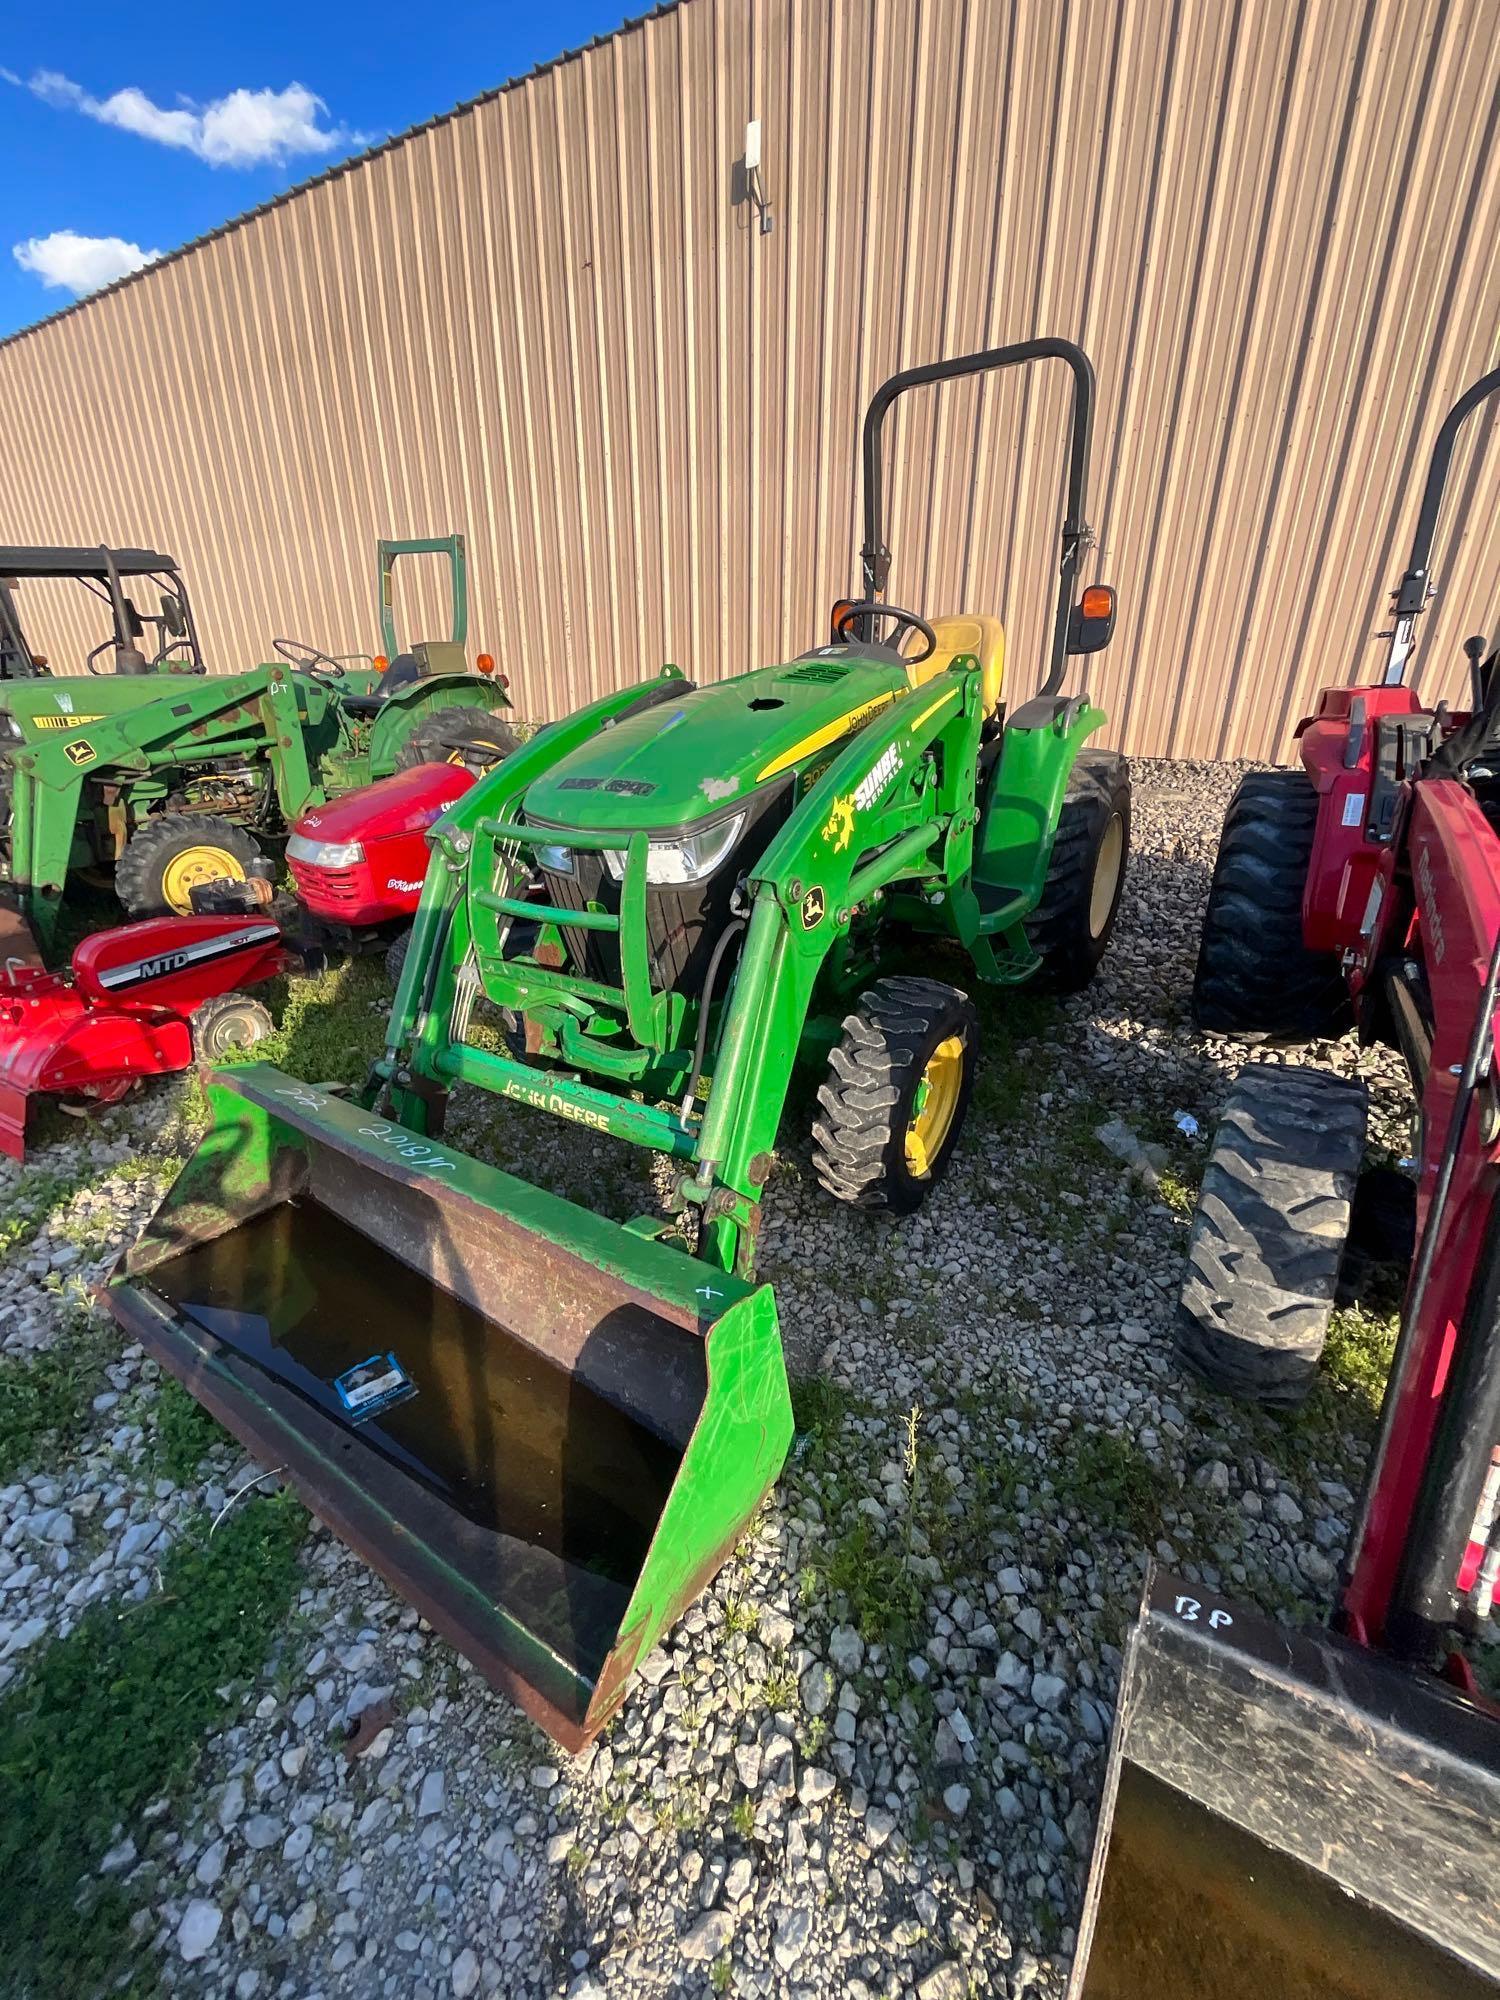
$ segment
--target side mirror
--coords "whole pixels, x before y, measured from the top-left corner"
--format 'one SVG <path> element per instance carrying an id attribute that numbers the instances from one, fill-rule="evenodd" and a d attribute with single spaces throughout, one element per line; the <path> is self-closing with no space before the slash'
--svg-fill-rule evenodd
<path id="1" fill-rule="evenodd" d="M 1070 615 L 1066 649 L 1068 655 L 1086 655 L 1100 650 L 1108 644 L 1113 634 L 1116 614 L 1116 597 L 1113 587 L 1097 584 L 1086 587 Z"/>
<path id="2" fill-rule="evenodd" d="M 144 630 L 142 619 L 134 604 L 129 598 L 124 598 L 124 629 L 130 638 L 137 639 L 143 636 Z"/>
<path id="3" fill-rule="evenodd" d="M 186 621 L 181 600 L 177 595 L 168 593 L 161 596 L 161 619 L 166 632 L 174 638 L 180 638 L 186 636 Z"/>

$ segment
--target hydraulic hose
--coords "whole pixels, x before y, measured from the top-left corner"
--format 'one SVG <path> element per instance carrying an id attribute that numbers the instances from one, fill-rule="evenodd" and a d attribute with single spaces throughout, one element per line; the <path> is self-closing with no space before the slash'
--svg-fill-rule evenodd
<path id="1" fill-rule="evenodd" d="M 726 924 L 716 943 L 707 968 L 701 1000 L 695 1041 L 693 1069 L 689 1084 L 679 1107 L 679 1115 L 685 1122 L 697 1093 L 703 1071 L 712 1002 L 720 970 L 730 944 L 746 927 L 746 919 L 736 916 Z"/>

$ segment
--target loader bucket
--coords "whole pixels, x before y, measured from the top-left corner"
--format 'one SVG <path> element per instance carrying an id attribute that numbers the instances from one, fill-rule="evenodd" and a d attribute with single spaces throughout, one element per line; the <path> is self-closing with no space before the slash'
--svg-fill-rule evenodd
<path id="1" fill-rule="evenodd" d="M 311 1508 L 566 1748 L 581 1749 L 621 1702 L 633 1669 L 722 1564 L 781 1468 L 793 1428 L 773 1295 L 274 1070 L 255 1065 L 214 1074 L 209 1132 L 102 1294 L 113 1316 L 268 1466 L 280 1467 Z"/>
<path id="2" fill-rule="evenodd" d="M 1500 1722 L 1435 1677 L 1408 1672 L 1334 1635 L 1281 1628 L 1164 1573 L 1154 1573 L 1127 1649 L 1088 1891 L 1067 2000 L 1363 2000 L 1493 2000 L 1500 1958 Z"/>

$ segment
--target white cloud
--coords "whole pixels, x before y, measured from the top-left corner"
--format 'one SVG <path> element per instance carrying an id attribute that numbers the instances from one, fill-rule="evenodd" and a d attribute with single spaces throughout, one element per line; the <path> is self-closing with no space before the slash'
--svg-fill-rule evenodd
<path id="1" fill-rule="evenodd" d="M 163 254 L 117 237 L 90 237 L 66 229 L 38 238 L 32 238 L 13 246 L 13 256 L 22 268 L 40 278 L 45 287 L 65 289 L 80 297 L 146 266 Z"/>
<path id="2" fill-rule="evenodd" d="M 362 140 L 362 135 L 339 126 L 323 126 L 319 120 L 328 108 L 322 99 L 296 81 L 279 90 L 238 88 L 201 106 L 183 97 L 175 107 L 160 106 L 136 86 L 125 86 L 101 100 L 60 72 L 39 70 L 24 86 L 45 102 L 167 146 L 187 150 L 210 165 L 240 167 L 279 163 L 298 155 L 327 153 Z M 1 72 L 7 81 L 20 81 L 7 72 Z"/>

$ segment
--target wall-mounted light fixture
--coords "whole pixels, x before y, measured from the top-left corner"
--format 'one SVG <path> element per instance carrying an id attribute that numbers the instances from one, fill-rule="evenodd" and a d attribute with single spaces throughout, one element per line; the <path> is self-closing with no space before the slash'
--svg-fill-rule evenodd
<path id="1" fill-rule="evenodd" d="M 757 119 L 749 122 L 745 128 L 744 150 L 742 163 L 744 198 L 755 207 L 759 222 L 759 234 L 766 235 L 772 234 L 773 222 L 761 175 L 761 122 Z"/>

